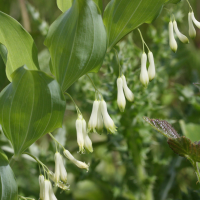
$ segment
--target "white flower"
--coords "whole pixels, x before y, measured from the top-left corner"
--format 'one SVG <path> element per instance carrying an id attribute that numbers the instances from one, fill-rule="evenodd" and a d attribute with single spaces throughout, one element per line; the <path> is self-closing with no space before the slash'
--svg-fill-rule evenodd
<path id="1" fill-rule="evenodd" d="M 50 185 L 50 181 L 49 180 L 45 180 L 44 183 L 44 200 L 50 200 L 49 191 Z"/>
<path id="2" fill-rule="evenodd" d="M 93 130 L 93 132 L 96 132 L 95 127 L 96 129 L 97 121 L 97 114 L 99 107 L 99 101 L 95 100 L 93 104 L 92 112 L 88 123 L 88 127 L 89 131 Z"/>
<path id="3" fill-rule="evenodd" d="M 109 132 L 114 133 L 116 132 L 116 127 L 113 121 L 109 115 L 107 111 L 107 106 L 105 101 L 103 100 L 101 100 L 100 105 L 101 111 L 103 118 L 104 123 L 106 128 Z"/>
<path id="4" fill-rule="evenodd" d="M 60 175 L 61 179 L 65 184 L 67 181 L 67 172 L 64 165 L 63 158 L 60 154 L 60 161 L 59 165 L 60 169 Z"/>
<path id="5" fill-rule="evenodd" d="M 118 88 L 117 92 L 118 90 L 117 99 L 117 103 L 119 108 L 121 112 L 125 112 L 124 111 L 126 105 L 126 101 L 123 90 L 123 81 L 121 77 L 117 79 L 117 90 Z"/>
<path id="6" fill-rule="evenodd" d="M 59 182 L 60 180 L 60 165 L 59 167 L 60 163 L 60 153 L 56 152 L 54 157 L 55 161 L 55 174 L 54 179 L 55 177 L 55 182 Z"/>
<path id="7" fill-rule="evenodd" d="M 101 110 L 100 106 L 99 107 L 97 115 L 97 122 L 96 129 L 98 132 L 102 132 L 103 128 L 103 120 L 101 112 Z M 99 106 L 100 105 L 100 100 L 99 102 Z"/>
<path id="8" fill-rule="evenodd" d="M 147 70 L 146 65 L 147 61 L 147 57 L 146 53 L 144 53 L 142 54 L 141 63 L 141 67 L 140 80 L 142 84 L 143 84 L 146 88 L 149 82 L 149 79 Z"/>
<path id="9" fill-rule="evenodd" d="M 84 139 L 82 129 L 82 117 L 80 114 L 78 118 L 76 121 L 76 125 L 77 137 L 77 141 L 79 148 L 79 152 L 83 153 L 84 151 Z"/>
<path id="10" fill-rule="evenodd" d="M 177 43 L 174 36 L 173 25 L 172 21 L 170 21 L 169 24 L 169 41 L 170 47 L 172 50 L 172 51 L 176 52 L 178 47 L 177 44 Z"/>
<path id="11" fill-rule="evenodd" d="M 196 19 L 193 12 L 191 13 L 192 19 L 193 21 L 196 26 L 200 29 L 200 22 L 196 20 Z"/>
<path id="12" fill-rule="evenodd" d="M 155 66 L 153 54 L 151 51 L 149 51 L 148 56 L 149 62 L 150 64 L 148 70 L 148 76 L 150 81 L 154 79 L 156 74 L 155 70 Z"/>
<path id="13" fill-rule="evenodd" d="M 177 24 L 177 23 L 174 19 L 173 24 L 173 26 L 176 34 L 181 42 L 185 43 L 189 43 L 189 42 L 188 38 L 179 31 Z"/>
<path id="14" fill-rule="evenodd" d="M 40 199 L 43 200 L 44 200 L 44 194 L 45 196 L 44 190 L 45 185 L 44 187 L 45 180 L 44 182 L 44 176 L 42 175 L 40 175 L 39 178 L 40 192 Z"/>
<path id="15" fill-rule="evenodd" d="M 92 143 L 87 133 L 86 122 L 83 118 L 82 121 L 82 128 L 84 140 L 84 146 L 88 151 L 92 153 L 93 151 Z"/>
<path id="16" fill-rule="evenodd" d="M 196 37 L 196 31 L 193 24 L 192 13 L 189 12 L 188 15 L 189 29 L 189 36 L 192 38 Z"/>
<path id="17" fill-rule="evenodd" d="M 72 162 L 78 167 L 84 169 L 86 169 L 88 172 L 89 167 L 90 166 L 85 163 L 77 160 L 73 157 L 73 156 L 69 151 L 65 149 L 63 152 L 64 155 Z"/>
<path id="18" fill-rule="evenodd" d="M 127 100 L 131 102 L 134 101 L 134 95 L 130 89 L 128 88 L 125 76 L 123 75 L 122 74 L 123 86 L 124 92 L 127 99 Z"/>
<path id="19" fill-rule="evenodd" d="M 49 180 L 49 194 L 50 200 L 57 200 L 56 196 L 54 194 L 51 182 Z M 46 200 L 45 198 L 44 200 Z"/>

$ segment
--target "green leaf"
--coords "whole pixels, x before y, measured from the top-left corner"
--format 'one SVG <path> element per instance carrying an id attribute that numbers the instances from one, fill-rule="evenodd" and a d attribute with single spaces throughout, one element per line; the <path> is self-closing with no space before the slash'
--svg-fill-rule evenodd
<path id="1" fill-rule="evenodd" d="M 7 61 L 7 52 L 8 54 L 6 47 L 2 44 L 0 42 L 0 54 L 3 60 L 5 65 L 6 65 Z"/>
<path id="2" fill-rule="evenodd" d="M 168 143 L 170 147 L 174 152 L 180 156 L 188 158 L 186 157 L 188 157 L 194 161 L 195 162 L 200 162 L 200 143 L 196 142 L 197 143 L 192 143 L 190 139 L 189 139 L 184 136 L 174 139 L 168 139 Z"/>
<path id="3" fill-rule="evenodd" d="M 9 165 L 8 159 L 7 157 L 1 149 L 0 150 L 0 199 L 3 200 L 18 200 L 18 189 L 17 184 L 15 179 L 14 174 L 12 170 Z"/>
<path id="4" fill-rule="evenodd" d="M 73 1 L 74 0 L 57 0 L 57 5 L 59 9 L 63 12 L 67 11 L 72 5 Z"/>
<path id="5" fill-rule="evenodd" d="M 103 1 L 101 0 L 93 0 L 99 8 L 102 13 L 103 13 Z"/>
<path id="6" fill-rule="evenodd" d="M 6 66 L 6 73 L 9 80 L 12 81 L 12 79 L 10 75 L 18 68 L 26 64 L 29 68 L 29 69 L 33 69 L 35 70 L 39 69 L 39 67 L 37 55 L 37 49 L 34 42 L 32 38 L 23 28 L 18 22 L 11 17 L 0 11 L 0 43 L 2 43 L 7 48 L 8 54 Z"/>
<path id="7" fill-rule="evenodd" d="M 8 83 L 9 85 L 9 82 L 6 75 L 5 70 L 5 65 L 3 60 L 0 54 L 0 92 Z"/>
<path id="8" fill-rule="evenodd" d="M 159 14 L 163 6 L 167 1 L 165 0 L 111 0 L 107 6 L 104 13 L 104 17 L 103 18 L 107 33 L 108 39 L 108 50 L 109 50 L 126 35 L 130 32 L 144 23 L 151 23 Z"/>
<path id="9" fill-rule="evenodd" d="M 168 3 L 171 3 L 176 4 L 180 2 L 182 0 L 169 0 Z"/>
<path id="10" fill-rule="evenodd" d="M 8 85 L 0 94 L 0 121 L 5 135 L 11 142 L 15 151 L 15 155 L 19 155 L 38 139 L 45 134 L 51 132 L 57 128 L 62 126 L 62 122 L 65 110 L 66 103 L 63 95 L 60 88 L 59 84 L 52 78 L 41 71 L 29 70 L 25 66 L 16 70 L 12 75 L 13 82 Z"/>
<path id="11" fill-rule="evenodd" d="M 69 11 L 61 15 L 51 26 L 46 39 L 45 44 L 49 49 L 51 56 L 52 68 L 53 68 L 52 72 L 61 86 L 62 90 L 64 91 L 70 87 L 75 81 L 83 75 L 89 72 L 94 71 L 98 71 L 102 64 L 106 51 L 106 33 L 101 15 L 98 8 L 95 3 L 91 0 L 74 0 L 73 4 Z"/>

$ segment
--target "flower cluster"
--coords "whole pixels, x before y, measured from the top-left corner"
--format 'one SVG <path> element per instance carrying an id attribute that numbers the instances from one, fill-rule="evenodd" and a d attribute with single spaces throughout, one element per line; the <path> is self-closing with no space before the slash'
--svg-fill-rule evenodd
<path id="1" fill-rule="evenodd" d="M 130 89 L 128 88 L 125 76 L 123 75 L 117 79 L 117 87 L 118 91 L 117 98 L 117 103 L 120 110 L 122 113 L 124 110 L 126 105 L 126 101 L 125 97 L 126 97 L 128 101 L 133 102 L 134 100 L 134 95 Z"/>

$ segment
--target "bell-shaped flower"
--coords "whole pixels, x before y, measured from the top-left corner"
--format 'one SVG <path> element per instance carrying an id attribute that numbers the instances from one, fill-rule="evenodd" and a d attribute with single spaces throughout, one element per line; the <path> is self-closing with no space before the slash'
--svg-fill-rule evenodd
<path id="1" fill-rule="evenodd" d="M 173 24 L 171 20 L 169 23 L 169 44 L 172 51 L 176 52 L 178 47 L 177 44 L 177 43 L 174 36 Z"/>
<path id="2" fill-rule="evenodd" d="M 49 194 L 50 200 L 57 200 L 56 196 L 54 194 L 51 182 L 49 180 Z M 46 200 L 45 198 L 44 200 Z"/>
<path id="3" fill-rule="evenodd" d="M 88 172 L 89 167 L 90 166 L 85 163 L 77 160 L 73 157 L 73 156 L 69 151 L 65 149 L 63 152 L 64 155 L 72 162 L 78 167 L 84 169 L 86 169 Z"/>
<path id="4" fill-rule="evenodd" d="M 200 22 L 196 20 L 196 19 L 193 12 L 191 13 L 192 19 L 192 20 L 196 26 L 200 29 Z"/>
<path id="5" fill-rule="evenodd" d="M 64 165 L 63 158 L 60 154 L 60 165 L 59 163 L 60 171 L 60 175 L 61 179 L 65 184 L 67 181 L 67 172 L 65 166 Z"/>
<path id="6" fill-rule="evenodd" d="M 49 180 L 45 180 L 44 183 L 44 200 L 50 200 L 49 192 L 50 186 L 50 181 Z"/>
<path id="7" fill-rule="evenodd" d="M 92 142 L 89 137 L 87 131 L 87 127 L 86 122 L 83 118 L 82 121 L 82 129 L 84 140 L 84 145 L 85 149 L 86 149 L 90 152 L 92 153 L 93 151 Z"/>
<path id="8" fill-rule="evenodd" d="M 134 95 L 132 91 L 128 88 L 125 76 L 123 75 L 122 74 L 123 86 L 123 87 L 126 99 L 131 102 L 135 101 L 134 100 Z"/>
<path id="9" fill-rule="evenodd" d="M 189 29 L 189 36 L 192 38 L 196 37 L 196 31 L 193 24 L 192 14 L 190 11 L 188 14 Z"/>
<path id="10" fill-rule="evenodd" d="M 153 54 L 151 51 L 149 51 L 148 56 L 149 62 L 150 64 L 148 70 L 148 76 L 150 81 L 154 79 L 156 74 L 155 70 L 155 66 Z"/>
<path id="11" fill-rule="evenodd" d="M 125 112 L 124 111 L 126 104 L 126 100 L 124 95 L 123 86 L 123 81 L 121 77 L 120 76 L 117 80 L 117 93 L 118 91 L 117 96 L 117 103 L 119 108 L 121 112 Z"/>
<path id="12" fill-rule="evenodd" d="M 101 113 L 101 109 L 99 105 L 99 107 L 97 115 L 97 122 L 96 129 L 100 134 L 103 130 L 103 118 Z M 100 100 L 99 103 L 100 105 Z"/>
<path id="13" fill-rule="evenodd" d="M 188 38 L 179 31 L 177 24 L 177 23 L 174 19 L 173 23 L 173 27 L 177 36 L 181 42 L 185 43 L 189 43 L 189 42 Z"/>
<path id="14" fill-rule="evenodd" d="M 82 129 L 82 117 L 83 116 L 79 115 L 77 120 L 76 121 L 76 125 L 77 137 L 77 141 L 79 148 L 79 152 L 83 153 L 84 151 L 84 139 Z"/>
<path id="15" fill-rule="evenodd" d="M 44 177 L 43 175 L 40 175 L 39 178 L 40 192 L 40 199 L 43 200 L 44 200 L 45 190 L 44 191 L 45 184 L 44 186 L 45 182 Z"/>
<path id="16" fill-rule="evenodd" d="M 115 133 L 116 131 L 116 127 L 113 121 L 109 115 L 107 110 L 107 106 L 105 101 L 103 100 L 101 100 L 100 105 L 101 111 L 103 118 L 104 124 L 107 130 L 111 133 Z"/>
<path id="17" fill-rule="evenodd" d="M 99 107 L 99 101 L 95 100 L 93 104 L 92 112 L 88 123 L 88 131 L 92 131 L 91 130 L 94 132 L 96 132 L 95 127 L 96 129 L 97 123 L 97 114 Z"/>
<path id="18" fill-rule="evenodd" d="M 56 152 L 54 157 L 55 161 L 55 172 L 54 179 L 55 177 L 55 182 L 59 182 L 60 180 L 60 155 L 61 157 L 60 153 Z"/>
<path id="19" fill-rule="evenodd" d="M 149 79 L 147 70 L 146 65 L 147 61 L 147 57 L 146 53 L 144 53 L 142 54 L 141 63 L 141 67 L 140 80 L 142 84 L 143 84 L 146 88 L 149 82 Z"/>

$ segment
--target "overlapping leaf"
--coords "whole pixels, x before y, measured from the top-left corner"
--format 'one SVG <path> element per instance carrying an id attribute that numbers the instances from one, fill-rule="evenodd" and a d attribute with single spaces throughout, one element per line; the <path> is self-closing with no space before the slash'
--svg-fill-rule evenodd
<path id="1" fill-rule="evenodd" d="M 23 28 L 18 22 L 11 17 L 0 11 L 0 43 L 2 43 L 7 48 L 8 54 L 6 66 L 6 73 L 9 80 L 12 81 L 11 77 L 10 75 L 18 68 L 26 64 L 30 70 L 31 69 L 37 70 L 39 67 L 37 55 L 37 49 L 34 42 L 32 38 Z"/>
<path id="2" fill-rule="evenodd" d="M 108 49 L 110 49 L 120 40 L 126 35 L 133 30 L 139 26 L 144 23 L 150 23 L 157 17 L 161 10 L 163 6 L 167 1 L 168 0 L 111 0 L 109 4 L 107 6 L 105 10 L 103 20 L 104 18 L 104 23 L 106 28 L 108 40 Z M 177 1 L 171 0 L 173 1 L 173 3 Z"/>
<path id="3" fill-rule="evenodd" d="M 65 100 L 62 93 L 59 85 L 56 80 L 53 79 L 41 71 L 29 70 L 25 67 L 21 67 L 15 71 L 12 75 L 13 82 L 8 85 L 0 94 L 0 122 L 4 131 L 4 133 L 11 142 L 14 148 L 15 154 L 19 155 L 34 142 L 39 138 L 45 134 L 52 131 L 57 128 L 62 126 L 62 122 L 64 114 L 65 108 Z"/>
<path id="4" fill-rule="evenodd" d="M 18 189 L 17 184 L 15 179 L 14 174 L 12 170 L 9 165 L 8 159 L 7 157 L 1 149 L 0 150 L 0 199 L 3 200 L 18 200 Z"/>
<path id="5" fill-rule="evenodd" d="M 64 92 L 70 85 L 83 75 L 89 72 L 94 71 L 98 71 L 103 61 L 106 51 L 106 33 L 101 15 L 98 8 L 95 3 L 91 0 L 74 0 L 71 8 L 66 12 L 61 15 L 51 26 L 46 39 L 45 44 L 49 49 L 51 56 L 51 69 L 57 80 L 61 86 Z"/>
<path id="6" fill-rule="evenodd" d="M 72 5 L 73 0 L 57 0 L 57 5 L 59 9 L 63 12 L 67 11 Z"/>

